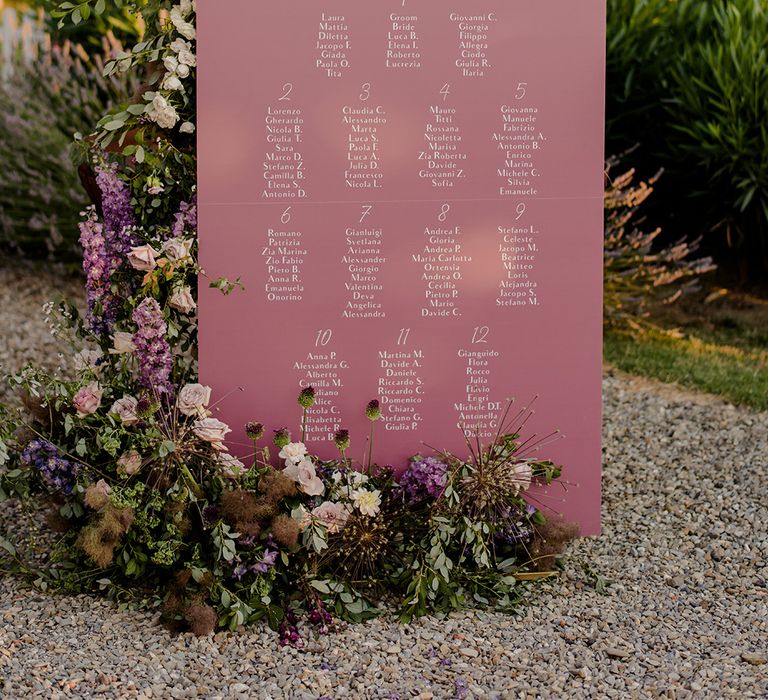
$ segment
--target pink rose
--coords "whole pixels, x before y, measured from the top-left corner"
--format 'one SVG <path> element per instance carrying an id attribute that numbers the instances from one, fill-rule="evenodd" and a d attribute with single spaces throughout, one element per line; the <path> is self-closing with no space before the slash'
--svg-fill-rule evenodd
<path id="1" fill-rule="evenodd" d="M 127 475 L 132 475 L 139 471 L 142 463 L 141 456 L 135 450 L 131 450 L 120 457 L 117 461 L 118 471 Z"/>
<path id="2" fill-rule="evenodd" d="M 210 443 L 214 449 L 220 450 L 224 449 L 223 442 L 226 436 L 231 430 L 228 425 L 217 419 L 210 417 L 198 419 L 193 425 L 192 429 L 196 436 L 202 440 Z"/>
<path id="3" fill-rule="evenodd" d="M 308 495 L 315 496 L 323 495 L 325 488 L 321 479 L 317 476 L 314 464 L 310 460 L 306 459 L 297 464 L 289 462 L 283 472 L 284 474 L 298 483 L 301 490 Z"/>
<path id="4" fill-rule="evenodd" d="M 127 426 L 133 425 L 138 421 L 138 417 L 137 413 L 138 403 L 137 399 L 131 396 L 125 396 L 113 403 L 109 413 L 119 418 Z"/>
<path id="5" fill-rule="evenodd" d="M 142 271 L 152 271 L 156 266 L 156 258 L 157 253 L 150 245 L 143 245 L 131 249 L 127 256 L 128 263 L 135 269 Z"/>
<path id="6" fill-rule="evenodd" d="M 169 300 L 169 305 L 174 309 L 181 313 L 188 314 L 196 308 L 196 304 L 192 296 L 190 287 L 184 287 L 174 291 Z"/>
<path id="7" fill-rule="evenodd" d="M 206 406 L 208 405 L 211 395 L 211 388 L 200 384 L 187 384 L 180 390 L 178 398 L 178 405 L 179 411 L 185 416 L 204 415 Z"/>
<path id="8" fill-rule="evenodd" d="M 96 412 L 100 405 L 103 392 L 97 383 L 92 383 L 80 389 L 75 395 L 73 399 L 73 407 L 76 409 L 78 417 L 83 418 Z"/>
<path id="9" fill-rule="evenodd" d="M 230 478 L 236 478 L 246 470 L 245 464 L 229 453 L 221 453 L 219 456 L 218 461 L 223 475 Z"/>
<path id="10" fill-rule="evenodd" d="M 349 514 L 347 509 L 343 504 L 326 501 L 319 506 L 312 510 L 312 515 L 323 523 L 331 534 L 335 534 L 341 531 L 346 523 Z"/>

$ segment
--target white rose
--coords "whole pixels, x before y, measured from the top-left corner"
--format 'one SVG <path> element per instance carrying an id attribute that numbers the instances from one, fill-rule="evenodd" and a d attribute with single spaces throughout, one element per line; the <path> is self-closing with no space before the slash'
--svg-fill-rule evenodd
<path id="1" fill-rule="evenodd" d="M 205 415 L 205 408 L 210 401 L 211 395 L 211 387 L 198 384 L 188 384 L 183 387 L 179 393 L 178 400 L 179 411 L 186 416 L 201 415 Z"/>
<path id="2" fill-rule="evenodd" d="M 177 55 L 180 66 L 192 67 L 196 66 L 196 56 L 190 49 L 184 48 L 179 51 Z"/>
<path id="3" fill-rule="evenodd" d="M 133 425 L 138 421 L 138 415 L 137 413 L 138 403 L 137 399 L 131 396 L 125 396 L 113 403 L 109 413 L 119 418 L 123 424 L 128 426 Z"/>
<path id="4" fill-rule="evenodd" d="M 152 271 L 156 266 L 156 261 L 155 257 L 157 253 L 150 245 L 143 245 L 131 249 L 127 256 L 129 264 L 135 269 L 142 271 Z"/>
<path id="5" fill-rule="evenodd" d="M 123 332 L 115 332 L 112 337 L 113 343 L 113 347 L 109 352 L 113 354 L 129 354 L 135 352 L 135 346 L 133 342 L 133 336 L 131 333 Z"/>
<path id="6" fill-rule="evenodd" d="M 182 79 L 184 79 L 188 77 L 190 73 L 190 69 L 189 66 L 183 64 L 179 64 L 175 70 L 176 74 Z"/>
<path id="7" fill-rule="evenodd" d="M 305 445 L 299 441 L 295 443 L 290 443 L 284 446 L 279 453 L 279 458 L 297 464 L 303 460 L 307 454 L 307 449 Z"/>
<path id="8" fill-rule="evenodd" d="M 181 313 L 188 314 L 196 308 L 196 304 L 193 298 L 189 287 L 185 287 L 174 291 L 169 300 L 169 305 Z"/>
<path id="9" fill-rule="evenodd" d="M 152 108 L 149 114 L 149 118 L 154 121 L 162 128 L 168 129 L 173 128 L 179 119 L 178 115 L 175 110 L 161 94 L 156 94 L 152 102 Z"/>
<path id="10" fill-rule="evenodd" d="M 167 75 L 162 82 L 162 89 L 169 90 L 182 90 L 182 84 L 177 75 L 172 73 Z"/>
<path id="11" fill-rule="evenodd" d="M 191 44 L 188 42 L 180 38 L 176 38 L 170 45 L 170 49 L 177 54 L 183 51 L 191 51 Z"/>
<path id="12" fill-rule="evenodd" d="M 191 258 L 191 249 L 194 242 L 190 239 L 184 239 L 177 237 L 167 241 L 162 245 L 161 250 L 170 262 L 180 262 L 185 261 Z"/>
<path id="13" fill-rule="evenodd" d="M 174 56 L 166 56 L 163 60 L 163 64 L 168 73 L 175 73 L 179 65 L 178 59 Z"/>
<path id="14" fill-rule="evenodd" d="M 180 133 L 190 133 L 188 134 L 194 133 L 195 129 L 195 125 L 191 122 L 183 122 L 179 129 Z"/>
<path id="15" fill-rule="evenodd" d="M 211 444 L 214 449 L 223 450 L 224 448 L 223 442 L 226 436 L 231 430 L 228 425 L 217 419 L 210 417 L 198 419 L 193 425 L 192 429 L 196 436 L 202 440 Z"/>

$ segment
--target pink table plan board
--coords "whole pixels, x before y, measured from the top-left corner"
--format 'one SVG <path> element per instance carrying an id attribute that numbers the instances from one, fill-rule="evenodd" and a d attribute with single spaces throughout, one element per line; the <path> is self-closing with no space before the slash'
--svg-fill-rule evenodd
<path id="1" fill-rule="evenodd" d="M 370 424 L 363 411 L 370 399 L 380 400 L 384 418 L 376 427 L 374 459 L 402 470 L 411 454 L 437 449 L 468 457 L 462 426 L 490 439 L 508 397 L 521 407 L 538 395 L 525 435 L 565 434 L 537 454 L 563 464 L 567 490 L 557 487 L 537 497 L 593 535 L 600 529 L 603 142 L 605 0 L 201 0 L 198 4 L 198 112 L 200 249 L 199 350 L 201 379 L 220 397 L 217 415 L 233 427 L 231 451 L 242 456 L 252 451 L 244 432 L 246 421 L 263 421 L 268 431 L 288 425 L 297 439 L 301 414 L 296 398 L 302 387 L 315 386 L 319 403 L 311 410 L 307 442 L 322 458 L 334 456 L 333 432 L 344 427 L 352 434 L 351 456 L 363 459 Z M 243 282 L 230 295 L 209 288 L 210 281 L 222 277 Z"/>

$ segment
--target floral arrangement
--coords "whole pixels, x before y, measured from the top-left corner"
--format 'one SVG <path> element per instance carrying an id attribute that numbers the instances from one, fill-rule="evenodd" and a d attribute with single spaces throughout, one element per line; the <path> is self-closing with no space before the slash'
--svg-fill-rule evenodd
<path id="1" fill-rule="evenodd" d="M 8 380 L 23 399 L 24 412 L 0 411 L 0 496 L 29 500 L 48 509 L 47 525 L 58 533 L 47 572 L 34 571 L 40 585 L 70 591 L 99 590 L 123 603 L 156 605 L 169 626 L 201 634 L 263 620 L 280 633 L 281 644 L 301 644 L 306 632 L 327 633 L 339 620 L 360 621 L 393 609 L 404 620 L 472 605 L 511 610 L 524 594 L 524 580 L 549 575 L 564 543 L 577 534 L 574 528 L 537 510 L 530 486 L 556 482 L 561 468 L 531 455 L 542 442 L 520 436 L 531 409 L 504 412 L 497 435 L 488 446 L 467 440 L 467 457 L 443 453 L 413 456 L 402 475 L 374 460 L 373 437 L 382 412 L 376 399 L 363 407 L 372 427 L 364 464 L 349 459 L 350 434 L 340 429 L 333 438 L 339 457 L 325 461 L 312 454 L 304 441 L 307 419 L 315 404 L 315 390 L 306 387 L 297 397 L 300 441 L 284 426 L 271 433 L 255 420 L 245 428 L 254 450 L 243 461 L 230 453 L 225 442 L 231 428 L 217 418 L 211 388 L 197 383 L 195 313 L 198 278 L 193 145 L 188 136 L 194 131 L 194 1 L 176 3 L 146 1 L 138 4 L 148 28 L 144 40 L 106 65 L 106 72 L 136 70 L 152 85 L 138 101 L 104 118 L 93 136 L 81 142 L 89 174 L 85 179 L 94 201 L 79 225 L 88 305 L 84 316 L 68 303 L 48 304 L 51 331 L 70 348 L 75 366 L 51 374 L 29 366 Z M 104 1 L 61 4 L 61 20 L 82 21 L 105 7 Z M 221 278 L 208 283 L 228 295 L 238 284 Z M 0 538 L 0 548 L 26 566 L 14 544 Z"/>

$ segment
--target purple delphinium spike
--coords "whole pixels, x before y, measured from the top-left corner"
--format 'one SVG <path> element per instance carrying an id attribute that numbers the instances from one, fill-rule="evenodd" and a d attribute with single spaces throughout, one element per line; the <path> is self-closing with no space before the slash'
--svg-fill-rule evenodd
<path id="1" fill-rule="evenodd" d="M 79 224 L 80 234 L 79 240 L 83 250 L 83 267 L 86 277 L 86 287 L 89 327 L 93 332 L 101 334 L 109 333 L 113 324 L 117 317 L 120 301 L 113 293 L 111 287 L 111 277 L 114 267 L 114 260 L 109 253 L 104 233 L 104 226 L 97 219 L 94 208 L 89 208 L 86 214 L 86 219 Z"/>
<path id="2" fill-rule="evenodd" d="M 29 443 L 22 453 L 22 461 L 27 464 L 36 468 L 47 485 L 56 490 L 60 490 L 67 494 L 71 494 L 75 484 L 75 480 L 79 469 L 79 465 L 61 456 L 57 447 L 47 440 L 40 438 L 36 438 Z"/>
<path id="3" fill-rule="evenodd" d="M 137 325 L 137 329 L 133 337 L 139 368 L 141 384 L 154 395 L 171 397 L 174 392 L 170 380 L 173 363 L 171 351 L 167 338 L 167 326 L 161 309 L 157 301 L 151 297 L 143 300 L 133 313 L 132 318 Z"/>
<path id="4" fill-rule="evenodd" d="M 105 229 L 105 236 L 109 253 L 115 257 L 116 266 L 120 264 L 132 247 L 139 245 L 138 240 L 132 231 L 135 221 L 133 209 L 130 200 L 130 191 L 127 183 L 117 175 L 117 169 L 115 165 L 102 164 L 96 167 L 96 180 L 102 195 L 102 207 Z"/>

